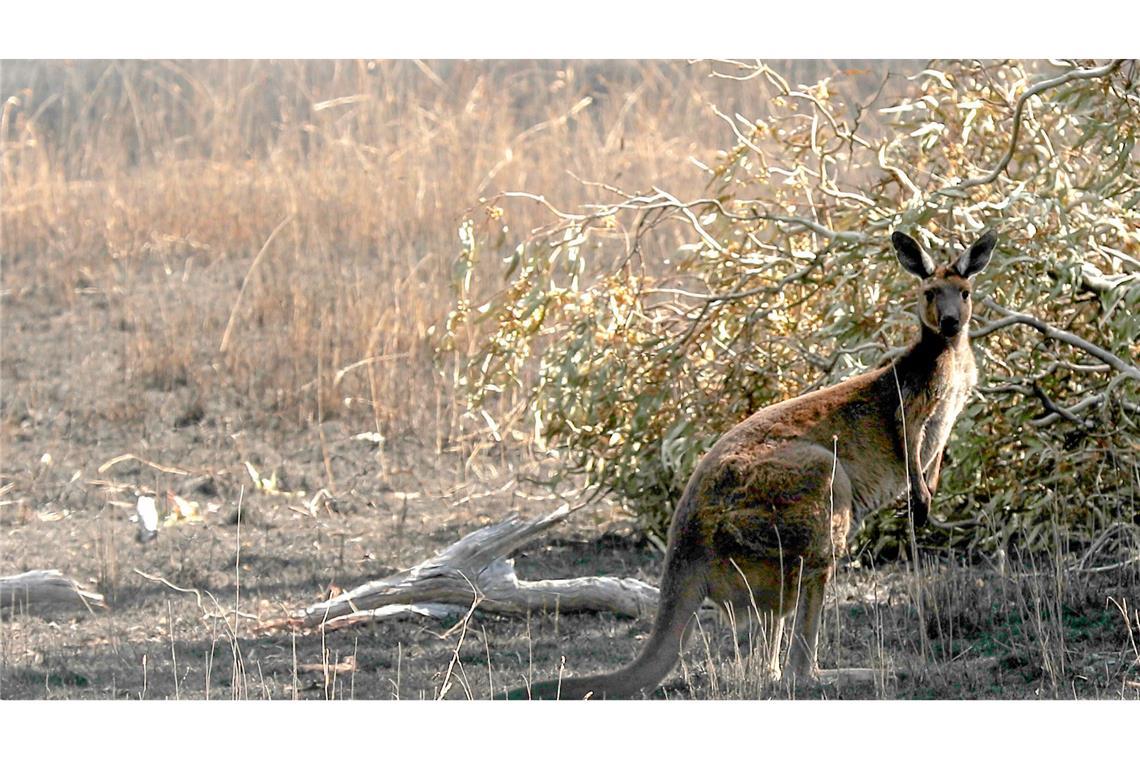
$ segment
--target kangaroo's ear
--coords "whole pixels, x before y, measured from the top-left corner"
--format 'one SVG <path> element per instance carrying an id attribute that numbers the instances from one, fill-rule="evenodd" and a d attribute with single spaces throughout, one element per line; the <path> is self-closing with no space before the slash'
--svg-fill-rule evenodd
<path id="1" fill-rule="evenodd" d="M 997 234 L 992 230 L 987 230 L 955 263 L 952 268 L 964 278 L 969 278 L 981 272 L 988 264 L 997 241 Z"/>
<path id="2" fill-rule="evenodd" d="M 924 279 L 934 275 L 934 264 L 931 258 L 912 237 L 896 230 L 892 233 L 891 240 L 900 263 L 907 271 L 916 276 Z"/>

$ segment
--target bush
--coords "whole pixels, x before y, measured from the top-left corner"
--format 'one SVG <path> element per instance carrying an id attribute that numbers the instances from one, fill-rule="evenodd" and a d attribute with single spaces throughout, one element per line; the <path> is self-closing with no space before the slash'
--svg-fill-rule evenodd
<path id="1" fill-rule="evenodd" d="M 1080 548 L 1103 536 L 1119 542 L 1137 540 L 1137 393 L 1140 323 L 1140 221 L 1136 139 L 1140 116 L 1136 63 L 954 62 L 935 64 L 904 83 L 887 78 L 872 96 L 844 94 L 865 89 L 868 72 L 844 71 L 810 86 L 793 87 L 768 67 L 720 64 L 712 72 L 764 90 L 769 110 L 759 117 L 717 115 L 731 130 L 734 143 L 702 169 L 709 179 L 705 197 L 684 201 L 657 187 L 636 193 L 598 185 L 599 202 L 567 213 L 534 194 L 508 192 L 486 201 L 484 216 L 466 221 L 457 272 L 457 304 L 448 321 L 448 345 L 473 346 L 459 381 L 474 413 L 501 429 L 533 429 L 538 443 L 563 452 L 570 472 L 584 473 L 591 486 L 618 494 L 650 531 L 661 533 L 695 462 L 725 430 L 764 405 L 837 381 L 886 361 L 915 336 L 910 279 L 897 265 L 887 239 L 894 228 L 920 236 L 931 250 L 959 250 L 987 227 L 1000 231 L 1000 247 L 978 286 L 974 344 L 981 384 L 956 426 L 934 511 L 959 527 L 938 540 L 982 550 Z M 902 530 L 896 517 L 883 513 L 870 520 L 862 542 L 877 552 L 892 551 Z M 519 207 L 546 204 L 550 220 L 512 248 L 509 220 Z M 493 253 L 504 261 L 506 287 L 473 304 L 495 267 L 478 263 Z M 1108 353 L 1091 356 L 1079 340 Z"/>

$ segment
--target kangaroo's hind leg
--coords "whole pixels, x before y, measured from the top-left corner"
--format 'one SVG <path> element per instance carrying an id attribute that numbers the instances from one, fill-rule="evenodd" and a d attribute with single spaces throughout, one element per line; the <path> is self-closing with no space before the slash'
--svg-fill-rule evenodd
<path id="1" fill-rule="evenodd" d="M 793 628 L 788 659 L 788 666 L 783 679 L 794 684 L 815 680 L 818 670 L 817 656 L 819 631 L 827 581 L 832 574 L 832 567 L 825 570 L 801 576 L 801 585 L 797 607 L 794 614 Z"/>
<path id="2" fill-rule="evenodd" d="M 740 579 L 745 579 L 750 600 L 758 611 L 774 618 L 793 617 L 794 626 L 785 679 L 812 680 L 816 666 L 816 651 L 826 583 L 833 573 L 837 558 L 845 552 L 847 532 L 851 521 L 852 493 L 850 478 L 830 450 L 814 444 L 794 443 L 771 450 L 764 458 L 726 459 L 711 478 L 719 509 L 709 509 L 712 541 L 716 556 L 710 577 L 710 595 L 716 598 L 740 598 Z M 778 626 L 771 626 L 767 649 L 770 656 L 778 657 Z"/>

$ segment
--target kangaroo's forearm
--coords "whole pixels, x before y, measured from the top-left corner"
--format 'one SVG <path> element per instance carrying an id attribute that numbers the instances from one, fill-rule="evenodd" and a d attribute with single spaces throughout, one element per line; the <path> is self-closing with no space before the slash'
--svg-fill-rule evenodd
<path id="1" fill-rule="evenodd" d="M 902 437 L 906 444 L 906 461 L 907 475 L 909 479 L 909 486 L 912 493 L 920 492 L 927 482 L 921 460 L 921 452 L 923 447 L 924 433 L 921 428 L 907 430 L 904 426 Z"/>
<path id="2" fill-rule="evenodd" d="M 944 451 L 944 448 L 940 448 L 935 454 L 933 459 L 928 468 L 929 471 L 926 476 L 926 484 L 932 495 L 936 490 L 940 481 L 940 474 Z"/>

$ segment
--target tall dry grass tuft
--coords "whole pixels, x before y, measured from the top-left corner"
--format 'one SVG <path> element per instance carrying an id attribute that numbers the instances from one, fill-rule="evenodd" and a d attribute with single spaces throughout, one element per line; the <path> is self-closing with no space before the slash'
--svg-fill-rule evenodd
<path id="1" fill-rule="evenodd" d="M 481 199 L 506 189 L 542 187 L 552 203 L 572 208 L 596 193 L 589 181 L 644 188 L 659 183 L 699 192 L 700 173 L 686 170 L 686 157 L 707 155 L 726 138 L 709 104 L 732 105 L 744 89 L 681 62 L 504 62 L 170 61 L 5 63 L 1 73 L 0 174 L 3 184 L 3 277 L 9 305 L 34 304 L 65 313 L 95 303 L 104 308 L 122 370 L 115 387 L 125 400 L 140 391 L 191 387 L 199 397 L 228 392 L 252 415 L 270 415 L 290 424 L 355 415 L 387 433 L 451 425 L 450 389 L 437 385 L 429 328 L 440 321 L 451 303 L 450 280 L 461 216 Z M 512 216 L 519 237 L 542 220 L 537 212 Z M 146 405 L 121 402 L 118 416 L 145 416 Z"/>

